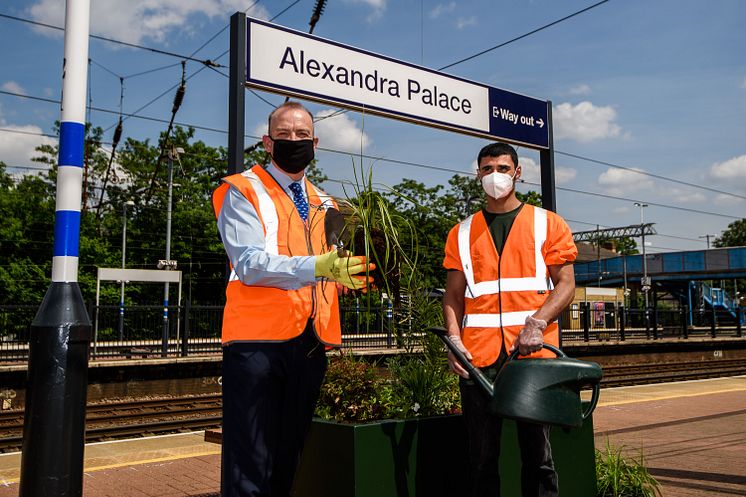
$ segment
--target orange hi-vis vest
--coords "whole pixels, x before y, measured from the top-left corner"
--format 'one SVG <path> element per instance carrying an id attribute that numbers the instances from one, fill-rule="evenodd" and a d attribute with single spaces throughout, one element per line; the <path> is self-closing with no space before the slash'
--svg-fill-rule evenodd
<path id="1" fill-rule="evenodd" d="M 531 316 L 544 304 L 552 287 L 545 261 L 543 249 L 547 236 L 547 210 L 525 204 L 514 220 L 502 251 L 499 256 L 484 216 L 481 211 L 469 217 L 458 225 L 457 236 L 449 236 L 448 243 L 456 243 L 457 248 L 466 282 L 462 328 L 463 345 L 472 353 L 474 366 L 483 367 L 493 364 L 503 348 L 508 352 L 524 325 L 527 316 Z M 544 342 L 557 346 L 559 341 L 558 323 L 550 323 L 544 333 Z M 529 357 L 554 357 L 551 352 L 544 350 L 534 353 Z"/>
<path id="2" fill-rule="evenodd" d="M 304 330 L 309 318 L 313 319 L 315 333 L 321 342 L 330 346 L 341 345 L 341 332 L 336 284 L 332 281 L 324 280 L 296 290 L 286 290 L 274 287 L 247 285 L 241 282 L 232 268 L 226 291 L 226 303 L 223 316 L 222 341 L 224 345 L 236 341 L 285 341 L 300 335 Z M 223 183 L 213 192 L 213 206 L 217 218 L 230 185 L 237 189 L 255 208 L 264 227 L 265 251 L 272 255 L 301 256 L 318 255 L 330 250 L 325 240 L 324 225 L 326 209 L 337 206 L 332 198 L 306 180 L 306 189 L 309 199 L 309 214 L 307 223 L 302 220 L 293 201 L 263 167 L 256 165 L 249 170 L 223 178 Z"/>

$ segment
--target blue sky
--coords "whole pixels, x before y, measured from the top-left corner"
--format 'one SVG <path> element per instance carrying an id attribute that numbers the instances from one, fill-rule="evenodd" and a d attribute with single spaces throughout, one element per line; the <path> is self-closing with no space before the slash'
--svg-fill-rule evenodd
<path id="1" fill-rule="evenodd" d="M 645 222 L 654 222 L 660 235 L 650 238 L 649 252 L 705 248 L 704 234 L 718 234 L 734 219 L 746 216 L 746 14 L 743 0 L 658 0 L 612 0 L 568 20 L 444 71 L 453 75 L 553 102 L 558 209 L 575 231 L 639 223 L 640 213 L 633 200 L 654 204 L 645 209 Z M 435 70 L 595 4 L 593 0 L 434 1 L 430 0 L 330 0 L 313 34 Z M 213 60 L 227 66 L 228 35 L 229 14 L 240 10 L 266 20 L 291 7 L 273 22 L 306 32 L 314 1 L 224 0 L 92 0 L 91 33 L 184 55 Z M 63 33 L 0 16 L 0 104 L 0 159 L 10 166 L 30 167 L 34 146 L 46 139 L 59 115 L 59 106 L 35 98 L 60 99 Z M 476 153 L 488 141 L 349 111 L 318 123 L 321 147 L 385 158 L 374 162 L 363 158 L 364 167 L 373 167 L 375 183 L 392 186 L 407 177 L 431 185 L 444 184 L 455 173 L 473 172 Z M 169 120 L 174 91 L 138 110 L 180 81 L 181 59 L 91 39 L 90 91 L 93 107 L 119 110 L 120 77 L 124 77 L 123 112 Z M 194 62 L 187 62 L 187 92 L 176 121 L 219 130 L 227 130 L 227 77 Z M 0 9 L 3 14 L 58 26 L 64 25 L 64 0 L 8 1 Z M 317 155 L 323 170 L 333 181 L 323 186 L 335 195 L 361 158 L 322 150 Z M 254 136 L 263 132 L 270 105 L 248 92 L 246 130 Z M 131 117 L 125 121 L 124 135 L 153 141 L 167 125 Z M 519 148 L 526 181 L 538 183 L 538 153 L 526 148 Z M 89 119 L 111 138 L 117 115 L 93 110 Z M 227 134 L 199 129 L 196 137 L 212 145 L 226 145 Z M 316 115 L 327 115 L 337 108 L 313 103 L 308 105 Z M 631 169 L 708 188 L 696 188 L 627 170 Z M 278 105 L 283 97 L 257 91 L 263 99 Z M 446 170 L 401 165 L 384 159 L 417 163 Z M 561 188 L 618 197 L 611 199 Z M 523 184 L 521 191 L 540 187 Z"/>

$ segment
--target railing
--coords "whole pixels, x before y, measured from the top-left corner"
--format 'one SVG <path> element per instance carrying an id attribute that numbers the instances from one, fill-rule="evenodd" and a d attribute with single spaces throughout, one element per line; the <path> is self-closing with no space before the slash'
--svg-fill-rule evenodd
<path id="1" fill-rule="evenodd" d="M 92 325 L 91 358 L 116 358 L 167 357 L 213 354 L 221 352 L 221 333 L 223 305 L 192 306 L 187 302 L 184 306 L 168 306 L 168 321 L 164 319 L 164 307 L 159 305 L 126 306 L 120 322 L 120 306 L 115 304 L 96 306 L 92 304 L 87 306 Z M 396 328 L 401 328 L 402 316 L 388 302 L 379 307 L 351 306 L 340 306 L 340 314 L 343 336 L 343 348 L 390 348 L 397 345 Z M 36 305 L 0 305 L 0 361 L 26 361 L 28 356 L 29 328 L 38 308 Z"/>
<path id="2" fill-rule="evenodd" d="M 606 303 L 592 303 L 583 302 L 574 304 L 563 312 L 561 318 L 563 343 L 610 341 L 621 341 L 638 339 L 653 340 L 664 338 L 715 337 L 742 336 L 742 321 L 730 311 L 712 308 L 694 310 L 691 316 L 687 307 L 676 309 L 628 309 L 621 305 Z"/>
<path id="3" fill-rule="evenodd" d="M 92 323 L 91 358 L 111 358 L 170 357 L 194 355 L 217 354 L 221 349 L 220 333 L 222 322 L 223 305 L 191 306 L 188 302 L 183 306 L 169 306 L 168 323 L 164 322 L 162 306 L 126 306 L 121 332 L 119 326 L 119 305 L 89 305 L 88 310 Z M 742 336 L 742 323 L 728 311 L 715 309 L 699 309 L 692 312 L 693 324 L 689 324 L 689 310 L 684 308 L 674 310 L 654 309 L 629 309 L 613 304 L 578 303 L 565 310 L 561 317 L 563 343 L 639 340 L 653 340 L 667 338 Z M 344 348 L 390 348 L 401 346 L 400 335 L 413 331 L 409 327 L 403 310 L 394 308 L 387 302 L 380 306 L 370 307 L 350 305 L 340 307 Z M 0 305 L 0 362 L 26 361 L 28 356 L 29 328 L 38 308 L 36 305 Z M 163 337 L 164 323 L 167 327 L 167 339 Z"/>

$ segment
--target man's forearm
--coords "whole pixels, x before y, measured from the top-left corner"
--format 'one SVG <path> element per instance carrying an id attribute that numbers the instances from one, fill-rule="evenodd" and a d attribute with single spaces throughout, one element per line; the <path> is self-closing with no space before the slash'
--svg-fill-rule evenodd
<path id="1" fill-rule="evenodd" d="M 444 301 L 443 307 L 444 321 L 447 332 L 451 335 L 460 335 L 460 324 L 462 321 L 463 313 L 463 309 L 452 303 Z"/>
<path id="2" fill-rule="evenodd" d="M 542 306 L 534 315 L 533 317 L 550 323 L 556 320 L 564 309 L 573 301 L 574 297 L 575 287 L 574 270 L 572 264 L 560 266 L 549 266 L 550 275 L 555 286 Z"/>
<path id="3" fill-rule="evenodd" d="M 550 323 L 556 320 L 564 309 L 572 302 L 574 295 L 574 286 L 569 288 L 565 284 L 565 288 L 558 286 L 552 291 L 542 307 L 533 315 L 536 319 L 540 319 Z"/>

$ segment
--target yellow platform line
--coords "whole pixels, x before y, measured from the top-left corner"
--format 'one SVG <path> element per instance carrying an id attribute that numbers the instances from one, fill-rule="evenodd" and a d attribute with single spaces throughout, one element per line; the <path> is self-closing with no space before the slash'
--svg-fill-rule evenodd
<path id="1" fill-rule="evenodd" d="M 691 397 L 742 391 L 746 390 L 746 387 L 735 387 L 732 388 L 702 392 L 686 393 L 682 393 L 663 395 L 651 397 L 623 400 L 613 401 L 598 401 L 597 407 L 620 405 L 643 402 L 658 401 L 686 397 Z"/>
<path id="2" fill-rule="evenodd" d="M 163 457 L 117 463 L 99 466 L 88 467 L 84 467 L 84 473 L 92 472 L 122 467 L 146 464 L 169 461 L 195 457 L 214 455 L 220 455 L 220 449 L 193 453 L 175 455 Z M 5 486 L 19 482 L 21 478 L 14 478 L 10 479 L 4 479 L 0 480 L 0 485 L 5 485 Z"/>

